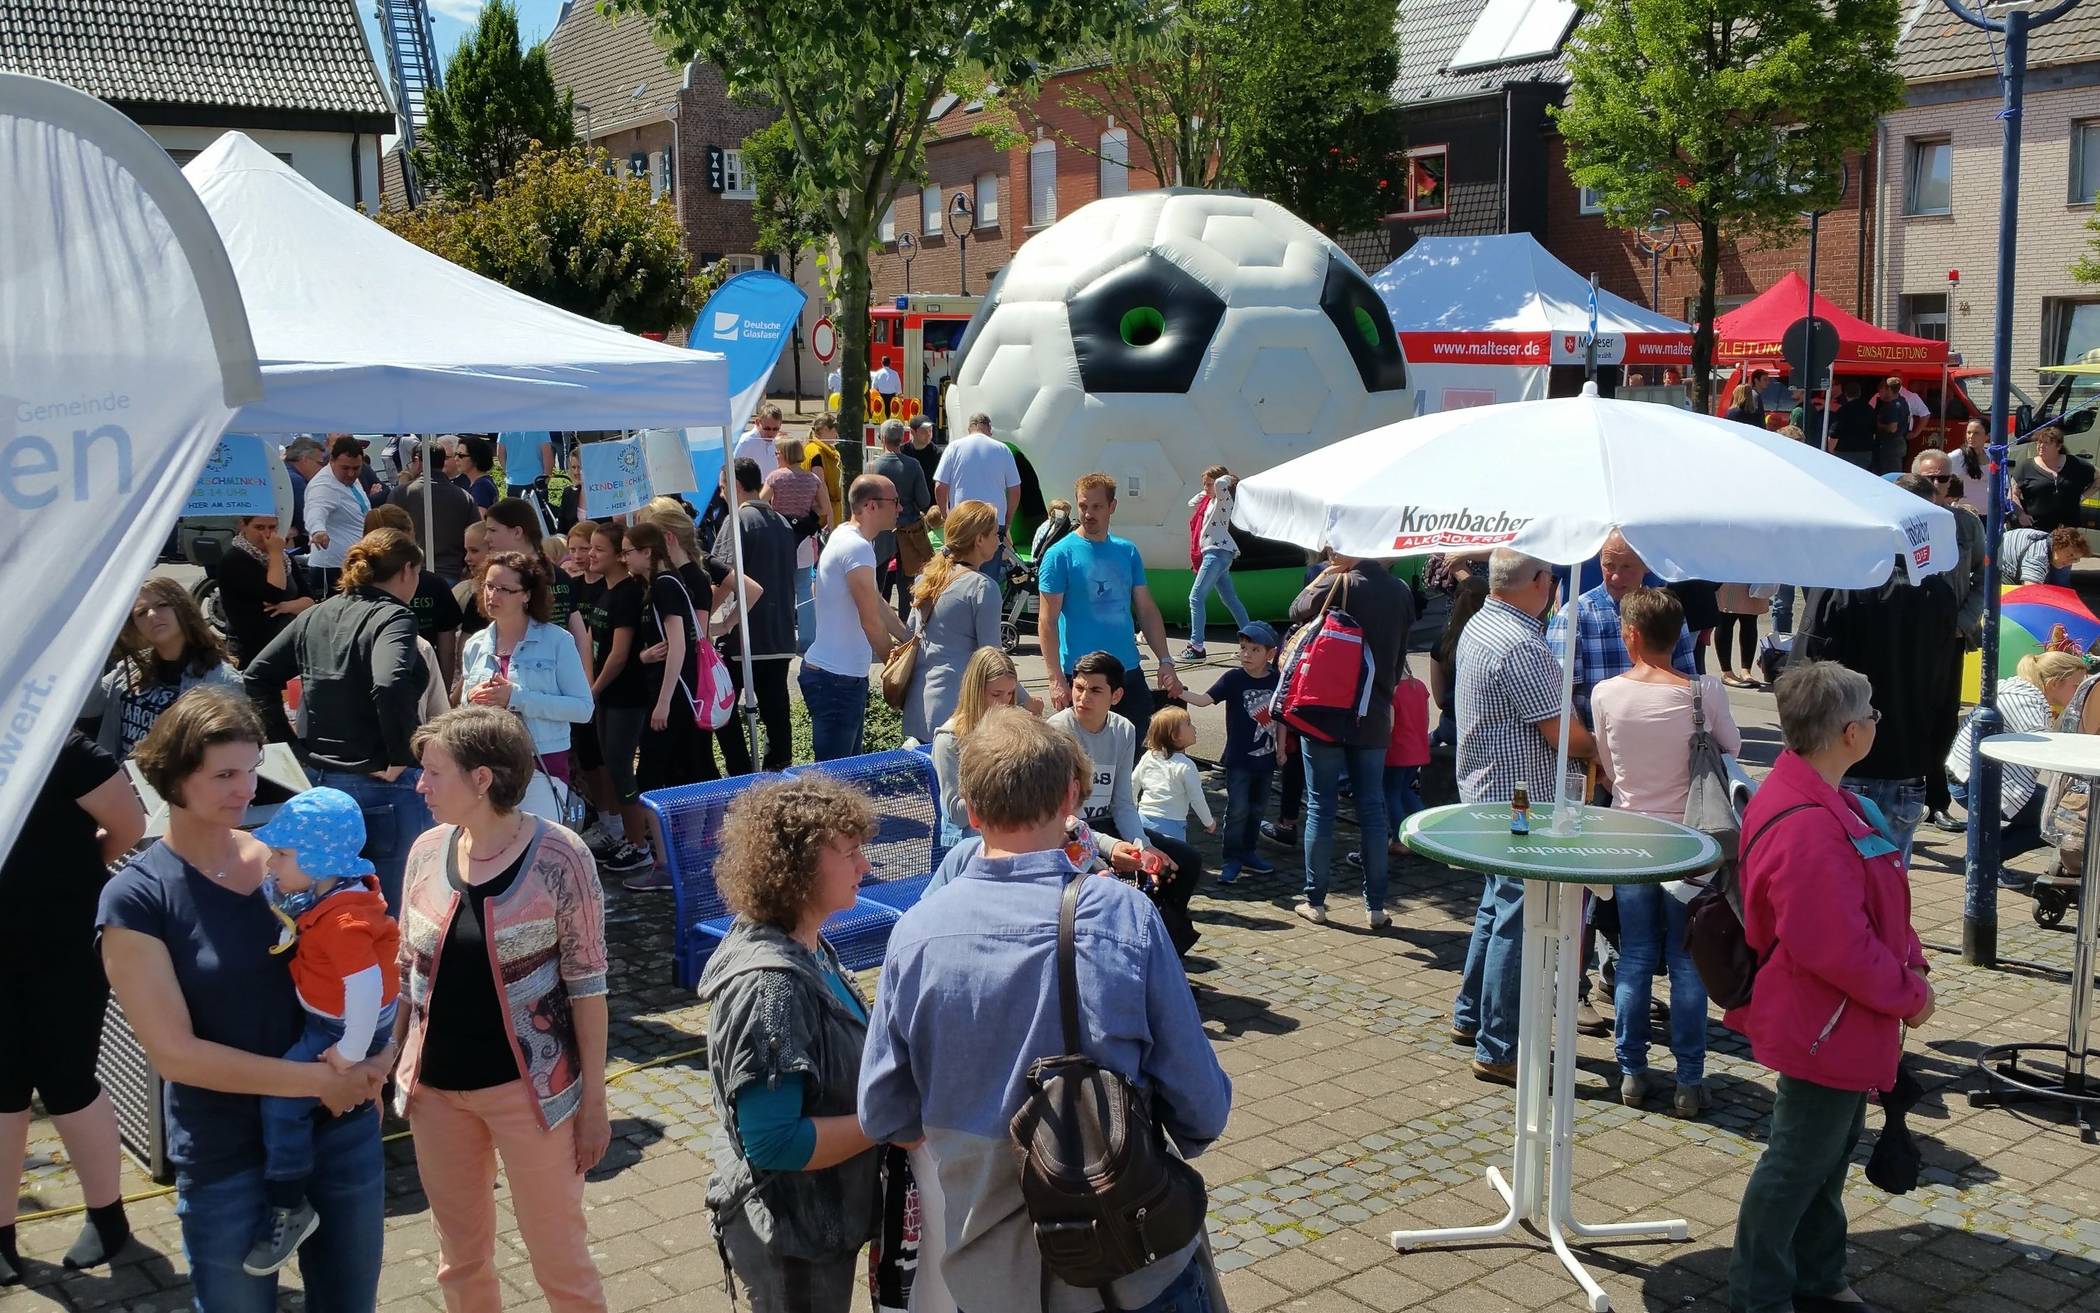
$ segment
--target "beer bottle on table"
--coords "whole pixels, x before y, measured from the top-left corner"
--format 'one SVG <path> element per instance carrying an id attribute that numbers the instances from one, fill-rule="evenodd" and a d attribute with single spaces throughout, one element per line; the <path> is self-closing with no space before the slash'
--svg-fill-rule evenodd
<path id="1" fill-rule="evenodd" d="M 1526 783 L 1521 782 L 1515 785 L 1511 802 L 1510 831 L 1513 835 L 1526 835 L 1530 832 L 1528 787 Z"/>

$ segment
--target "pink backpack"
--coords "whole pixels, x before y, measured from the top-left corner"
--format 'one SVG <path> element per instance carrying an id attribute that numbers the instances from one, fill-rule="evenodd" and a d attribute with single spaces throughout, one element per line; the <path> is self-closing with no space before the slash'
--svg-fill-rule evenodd
<path id="1" fill-rule="evenodd" d="M 695 663 L 697 686 L 688 686 L 681 671 L 678 683 L 693 707 L 695 726 L 710 733 L 723 728 L 731 719 L 736 703 L 736 693 L 727 667 L 719 652 L 706 636 L 708 612 L 698 610 L 688 593 L 687 598 L 697 632 L 692 638 L 697 650 Z M 673 572 L 665 576 L 678 583 L 681 592 L 686 592 L 683 581 Z"/>

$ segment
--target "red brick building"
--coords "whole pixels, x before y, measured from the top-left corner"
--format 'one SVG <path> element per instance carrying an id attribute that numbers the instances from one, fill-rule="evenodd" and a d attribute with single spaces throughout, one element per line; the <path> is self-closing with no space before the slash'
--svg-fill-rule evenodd
<path id="1" fill-rule="evenodd" d="M 1076 73 L 1052 77 L 1032 104 L 1014 106 L 949 95 L 937 103 L 926 134 L 926 184 L 901 188 L 883 225 L 883 244 L 872 259 L 874 300 L 881 303 L 907 290 L 905 250 L 909 249 L 909 291 L 981 294 L 1028 236 L 1097 198 L 1165 185 L 1139 143 L 1110 120 L 1069 108 L 1061 102 Z M 973 214 L 966 250 L 949 228 L 947 209 L 959 194 L 969 196 Z M 978 129 L 997 124 L 1026 140 L 1003 151 Z"/>

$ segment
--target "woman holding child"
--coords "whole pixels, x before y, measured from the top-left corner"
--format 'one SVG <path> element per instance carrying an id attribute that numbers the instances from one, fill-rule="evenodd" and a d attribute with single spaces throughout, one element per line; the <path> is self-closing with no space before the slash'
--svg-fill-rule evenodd
<path id="1" fill-rule="evenodd" d="M 314 1162 L 307 1188 L 319 1229 L 298 1251 L 308 1307 L 318 1313 L 370 1313 L 376 1303 L 383 1231 L 383 1165 L 375 1097 L 393 1061 L 393 1048 L 346 1067 L 282 1058 L 300 1037 L 304 1019 L 285 956 L 273 953 L 282 926 L 263 891 L 272 850 L 239 828 L 254 796 L 265 736 L 261 721 L 246 699 L 219 689 L 188 692 L 161 716 L 135 754 L 140 771 L 171 807 L 166 836 L 132 860 L 104 889 L 97 918 L 104 966 L 125 1014 L 166 1086 L 167 1146 L 176 1177 L 177 1208 L 196 1306 L 217 1313 L 266 1313 L 277 1308 L 277 1277 L 250 1275 L 243 1265 L 269 1218 L 261 1096 L 316 1099 L 331 1113 L 312 1130 Z"/>

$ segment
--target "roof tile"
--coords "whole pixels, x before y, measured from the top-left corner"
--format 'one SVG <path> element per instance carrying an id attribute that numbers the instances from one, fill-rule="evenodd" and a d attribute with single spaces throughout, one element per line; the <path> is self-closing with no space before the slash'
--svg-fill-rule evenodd
<path id="1" fill-rule="evenodd" d="M 1898 69 L 1909 83 L 1997 75 L 2003 51 L 2003 39 L 1966 24 L 1947 9 L 1942 0 L 1913 0 L 1909 22 L 1898 48 Z M 2029 70 L 2077 63 L 2100 62 L 2100 3 L 2081 3 L 2060 17 L 2035 30 L 2030 37 L 2028 63 Z"/>

